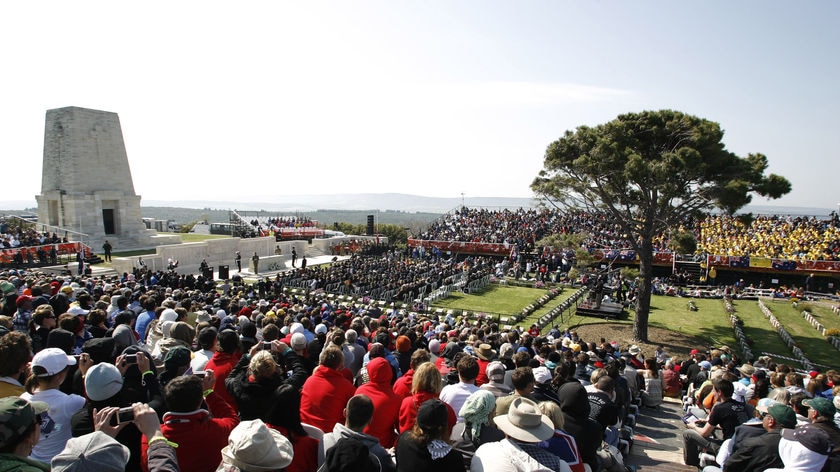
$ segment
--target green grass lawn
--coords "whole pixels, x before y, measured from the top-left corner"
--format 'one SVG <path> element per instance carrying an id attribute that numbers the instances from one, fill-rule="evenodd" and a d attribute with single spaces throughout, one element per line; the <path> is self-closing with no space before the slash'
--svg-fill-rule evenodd
<path id="1" fill-rule="evenodd" d="M 513 314 L 520 313 L 523 308 L 547 293 L 547 289 L 537 289 L 526 287 L 503 286 L 491 284 L 488 288 L 477 294 L 467 294 L 460 292 L 452 292 L 451 296 L 444 300 L 433 303 L 432 308 L 437 308 L 489 313 L 507 316 Z"/>
<path id="2" fill-rule="evenodd" d="M 788 300 L 765 300 L 765 304 L 774 314 L 788 332 L 795 340 L 808 358 L 813 362 L 834 367 L 840 366 L 840 353 L 823 338 L 801 315 L 801 306 L 794 308 Z M 771 330 L 769 322 L 765 322 Z M 790 353 L 786 348 L 785 353 Z"/>

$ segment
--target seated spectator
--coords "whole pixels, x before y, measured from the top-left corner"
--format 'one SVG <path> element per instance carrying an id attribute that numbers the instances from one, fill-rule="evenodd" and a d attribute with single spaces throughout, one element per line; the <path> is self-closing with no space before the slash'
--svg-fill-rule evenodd
<path id="1" fill-rule="evenodd" d="M 687 429 L 683 431 L 683 449 L 684 461 L 686 465 L 699 466 L 699 451 L 704 450 L 711 454 L 716 455 L 720 447 L 722 441 L 731 438 L 737 426 L 747 421 L 749 417 L 745 404 L 732 399 L 734 388 L 731 381 L 720 377 L 713 382 L 713 388 L 715 399 L 715 404 L 707 420 L 699 420 L 686 424 Z M 722 439 L 715 438 L 712 434 L 714 430 L 719 425 L 724 435 Z"/>
<path id="2" fill-rule="evenodd" d="M 506 369 L 503 363 L 499 361 L 493 361 L 488 364 L 487 363 L 486 374 L 489 381 L 479 388 L 492 392 L 497 398 L 509 395 L 514 390 L 504 383 Z"/>
<path id="3" fill-rule="evenodd" d="M 456 424 L 450 436 L 451 445 L 463 456 L 465 469 L 468 469 L 475 450 L 484 443 L 500 441 L 506 436 L 495 425 L 491 420 L 495 412 L 496 404 L 496 397 L 489 391 L 480 389 L 469 396 L 459 412 L 464 422 Z"/>
<path id="4" fill-rule="evenodd" d="M 554 435 L 546 441 L 539 443 L 539 446 L 556 455 L 568 464 L 572 472 L 584 472 L 585 469 L 576 440 L 568 433 L 563 430 L 564 421 L 562 412 L 556 402 L 540 402 L 538 405 L 543 414 L 549 418 L 554 426 Z"/>
<path id="5" fill-rule="evenodd" d="M 460 472 L 464 470 L 463 460 L 460 454 L 447 443 L 449 427 L 448 428 L 449 407 L 439 399 L 432 398 L 421 404 L 418 410 L 415 424 L 411 429 L 401 434 L 397 441 L 396 452 L 397 469 L 406 472 L 423 471 Z"/>
<path id="6" fill-rule="evenodd" d="M 509 408 L 512 402 L 518 397 L 529 397 L 534 390 L 535 382 L 533 371 L 530 367 L 517 367 L 513 372 L 511 380 L 513 384 L 514 390 L 512 394 L 502 397 L 497 398 L 496 405 L 495 416 L 499 416 L 504 415 Z"/>
<path id="7" fill-rule="evenodd" d="M 784 468 L 776 468 L 766 469 L 765 472 L 816 472 L 822 470 L 828 460 L 828 456 L 834 448 L 831 439 L 827 433 L 814 425 L 804 425 L 793 429 L 783 429 L 779 443 L 779 454 L 784 464 Z"/>
<path id="8" fill-rule="evenodd" d="M 212 358 L 218 347 L 217 336 L 218 338 L 218 332 L 215 327 L 210 326 L 201 329 L 197 336 L 197 342 L 200 350 L 193 352 L 193 359 L 191 360 L 190 367 L 193 372 L 203 371 L 208 361 Z"/>
<path id="9" fill-rule="evenodd" d="M 680 398 L 682 394 L 682 383 L 680 377 L 679 371 L 675 370 L 675 363 L 670 359 L 665 362 L 665 367 L 660 373 L 663 379 L 665 385 L 665 389 L 663 395 L 670 398 Z"/>
<path id="10" fill-rule="evenodd" d="M 402 400 L 399 412 L 399 428 L 400 434 L 413 428 L 416 421 L 417 413 L 419 406 L 429 399 L 438 399 L 442 386 L 442 380 L 438 370 L 431 362 L 422 364 L 415 373 L 412 383 L 412 395 Z M 458 420 L 454 411 L 449 406 L 448 424 L 450 432 Z"/>
<path id="11" fill-rule="evenodd" d="M 323 350 L 320 363 L 313 374 L 306 381 L 303 386 L 301 396 L 301 418 L 303 422 L 317 427 L 324 432 L 330 432 L 336 423 L 344 423 L 343 409 L 346 403 L 355 393 L 355 386 L 338 370 L 343 368 L 343 354 L 341 350 L 333 345 Z"/>
<path id="12" fill-rule="evenodd" d="M 392 448 L 396 439 L 395 431 L 398 426 L 398 415 L 402 400 L 394 394 L 391 384 L 393 376 L 393 371 L 388 361 L 383 358 L 374 358 L 366 365 L 370 381 L 356 389 L 356 395 L 366 395 L 374 403 L 374 415 L 364 433 L 377 437 L 381 445 L 386 448 Z"/>
<path id="13" fill-rule="evenodd" d="M 769 407 L 761 407 L 757 408 L 762 417 L 762 427 L 766 432 L 758 436 L 746 438 L 735 448 L 722 465 L 725 471 L 759 471 L 775 467 L 784 467 L 779 452 L 779 444 L 782 428 L 793 429 L 796 425 L 796 419 L 795 414 L 791 408 L 782 404 L 775 404 Z"/>
<path id="14" fill-rule="evenodd" d="M 825 432 L 835 446 L 830 453 L 828 461 L 835 467 L 840 466 L 840 428 L 835 424 L 834 419 L 836 410 L 832 401 L 822 397 L 819 397 L 807 400 L 803 400 L 803 405 L 809 407 L 808 418 L 814 426 Z"/>
<path id="15" fill-rule="evenodd" d="M 506 435 L 506 439 L 496 442 L 487 443 L 478 448 L 472 459 L 470 470 L 474 472 L 501 470 L 521 471 L 536 470 L 570 471 L 569 466 L 557 456 L 538 446 L 541 441 L 547 440 L 553 436 L 554 428 L 549 418 L 542 414 L 537 404 L 527 398 L 519 397 L 511 404 L 509 412 L 505 415 L 495 417 L 494 421 L 500 430 Z"/>
<path id="16" fill-rule="evenodd" d="M 479 371 L 479 365 L 476 359 L 469 355 L 463 355 L 457 363 L 457 367 L 459 382 L 455 384 L 445 386 L 441 391 L 439 397 L 442 401 L 448 404 L 454 411 L 458 412 L 470 394 L 480 389 L 475 382 L 477 376 Z M 457 421 L 462 422 L 464 418 L 458 417 Z"/>
<path id="17" fill-rule="evenodd" d="M 424 349 L 417 349 L 411 354 L 409 369 L 404 374 L 404 375 L 395 381 L 393 386 L 393 390 L 397 397 L 401 400 L 411 395 L 411 389 L 414 373 L 421 364 L 431 361 L 429 352 Z"/>
<path id="18" fill-rule="evenodd" d="M 323 462 L 323 450 L 319 451 L 319 444 L 318 440 L 308 435 L 301 422 L 300 415 L 300 394 L 297 388 L 289 383 L 285 383 L 277 388 L 271 395 L 272 404 L 267 415 L 267 426 L 280 432 L 292 445 L 294 451 L 292 463 L 287 467 L 287 472 L 304 472 L 317 469 L 319 464 Z"/>
<path id="19" fill-rule="evenodd" d="M 649 407 L 659 407 L 662 401 L 666 387 L 664 379 L 660 374 L 658 366 L 654 358 L 647 358 L 644 362 L 645 370 L 641 371 L 642 377 L 644 380 L 644 390 L 642 394 L 643 405 Z"/>
<path id="20" fill-rule="evenodd" d="M 395 464 L 389 453 L 382 447 L 377 438 L 363 432 L 370 422 L 374 413 L 374 407 L 372 401 L 364 395 L 357 394 L 348 401 L 345 409 L 346 419 L 344 424 L 336 424 L 332 432 L 324 434 L 323 446 L 328 458 L 326 465 L 328 471 L 340 470 L 340 462 L 343 456 L 329 452 L 339 442 L 352 439 L 361 443 L 367 448 L 369 453 L 375 456 L 379 462 L 380 470 L 384 472 L 392 472 L 396 470 Z"/>
<path id="21" fill-rule="evenodd" d="M 292 445 L 284 436 L 277 431 L 269 428 L 260 420 L 244 421 L 235 427 L 231 433 L 227 444 L 221 452 L 223 461 L 218 470 L 225 472 L 240 472 L 285 470 L 292 463 L 293 457 Z"/>

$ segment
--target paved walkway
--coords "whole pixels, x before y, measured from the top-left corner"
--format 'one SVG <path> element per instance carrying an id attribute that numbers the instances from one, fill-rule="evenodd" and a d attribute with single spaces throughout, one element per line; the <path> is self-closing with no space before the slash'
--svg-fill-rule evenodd
<path id="1" fill-rule="evenodd" d="M 637 471 L 689 471 L 696 472 L 697 468 L 683 465 L 682 446 L 682 431 L 685 429 L 681 419 L 683 414 L 679 399 L 667 399 L 659 409 L 641 408 L 634 431 L 635 435 L 635 441 L 625 465 L 635 466 Z"/>

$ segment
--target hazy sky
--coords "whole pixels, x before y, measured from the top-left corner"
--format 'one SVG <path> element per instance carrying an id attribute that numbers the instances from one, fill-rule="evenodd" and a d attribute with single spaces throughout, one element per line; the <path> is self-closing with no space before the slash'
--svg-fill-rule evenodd
<path id="1" fill-rule="evenodd" d="M 668 2 L 638 1 L 410 1 L 109 2 L 77 1 L 4 2 L 0 9 L 0 41 L 3 45 L 0 97 L 0 152 L 5 166 L 0 200 L 33 200 L 40 189 L 45 111 L 70 105 L 110 111 L 120 116 L 136 191 L 145 200 L 248 200 L 274 195 L 395 192 L 440 197 L 531 197 L 529 185 L 541 168 L 545 147 L 566 130 L 606 122 L 625 112 L 671 108 L 719 122 L 726 131 L 724 142 L 735 153 L 762 152 L 769 157 L 771 171 L 788 177 L 794 191 L 774 204 L 834 208 L 840 200 L 837 187 L 840 166 L 840 2 L 743 1 Z"/>

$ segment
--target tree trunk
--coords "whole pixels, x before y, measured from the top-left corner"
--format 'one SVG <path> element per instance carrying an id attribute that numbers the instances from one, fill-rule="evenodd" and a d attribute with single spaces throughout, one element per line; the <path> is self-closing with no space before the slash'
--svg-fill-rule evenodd
<path id="1" fill-rule="evenodd" d="M 640 281 L 637 298 L 635 319 L 633 329 L 633 339 L 640 342 L 648 343 L 648 325 L 650 306 L 652 282 L 653 249 L 652 240 L 649 238 L 643 238 L 639 247 L 640 273 L 639 275 Z"/>

